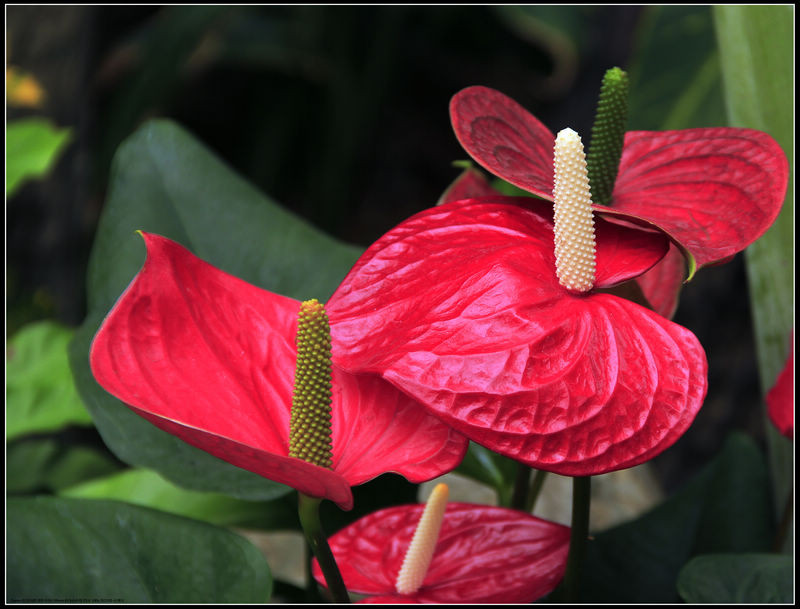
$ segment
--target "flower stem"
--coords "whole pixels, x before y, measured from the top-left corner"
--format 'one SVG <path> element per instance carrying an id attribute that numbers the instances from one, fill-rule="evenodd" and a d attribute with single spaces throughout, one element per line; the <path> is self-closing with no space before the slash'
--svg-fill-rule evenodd
<path id="1" fill-rule="evenodd" d="M 517 463 L 515 480 L 510 505 L 511 509 L 521 510 L 525 510 L 529 489 L 530 474 L 532 468 L 522 463 Z"/>
<path id="2" fill-rule="evenodd" d="M 571 522 L 571 533 L 569 553 L 563 585 L 564 593 L 563 601 L 567 603 L 574 603 L 578 602 L 580 583 L 589 529 L 589 522 L 591 491 L 591 477 L 573 477 L 572 515 Z"/>
<path id="3" fill-rule="evenodd" d="M 350 603 L 350 599 L 339 570 L 322 528 L 319 516 L 319 506 L 322 499 L 310 497 L 302 493 L 298 493 L 298 508 L 299 518 L 306 538 L 319 564 L 334 602 L 341 603 Z"/>
<path id="4" fill-rule="evenodd" d="M 536 470 L 535 476 L 529 492 L 525 509 L 528 513 L 532 513 L 534 511 L 535 505 L 548 472 L 541 470 Z"/>

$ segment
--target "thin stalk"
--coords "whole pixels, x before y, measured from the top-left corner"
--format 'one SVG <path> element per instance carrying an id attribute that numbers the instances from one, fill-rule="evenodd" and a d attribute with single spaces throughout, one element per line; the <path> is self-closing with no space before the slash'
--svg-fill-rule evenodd
<path id="1" fill-rule="evenodd" d="M 773 545 L 773 551 L 777 553 L 781 553 L 785 544 L 793 515 L 793 493 L 790 492 L 785 503 L 783 514 L 777 530 Z"/>
<path id="2" fill-rule="evenodd" d="M 315 557 L 316 557 L 334 602 L 341 603 L 350 603 L 350 599 L 339 570 L 322 528 L 319 516 L 319 507 L 321 499 L 308 496 L 298 492 L 298 508 L 299 518 L 306 538 Z"/>
<path id="3" fill-rule="evenodd" d="M 579 595 L 579 589 L 589 530 L 589 522 L 591 491 L 591 477 L 573 477 L 572 515 L 571 522 L 571 533 L 569 553 L 563 585 L 564 593 L 563 601 L 567 603 L 577 603 Z"/>
<path id="4" fill-rule="evenodd" d="M 517 510 L 525 510 L 527 499 L 529 492 L 529 484 L 531 471 L 531 467 L 518 462 L 510 507 Z"/>
<path id="5" fill-rule="evenodd" d="M 534 511 L 535 505 L 548 472 L 541 470 L 536 470 L 535 476 L 531 486 L 527 500 L 526 509 L 527 513 L 532 513 Z"/>

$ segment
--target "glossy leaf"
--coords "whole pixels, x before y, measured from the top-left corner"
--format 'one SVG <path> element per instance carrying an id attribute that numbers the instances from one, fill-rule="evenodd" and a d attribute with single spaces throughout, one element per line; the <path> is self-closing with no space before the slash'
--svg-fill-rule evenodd
<path id="1" fill-rule="evenodd" d="M 101 385 L 153 424 L 199 448 L 244 469 L 292 487 L 310 496 L 330 498 L 344 509 L 353 508 L 350 487 L 392 470 L 415 482 L 431 479 L 456 467 L 466 449 L 466 440 L 377 376 L 353 376 L 334 368 L 332 414 L 333 461 L 331 470 L 289 456 L 289 434 L 295 363 L 298 301 L 257 288 L 206 263 L 175 242 L 156 235 L 142 233 L 149 253 L 144 266 L 109 314 L 92 342 L 90 358 L 93 375 Z"/>
<path id="2" fill-rule="evenodd" d="M 89 266 L 87 281 L 89 313 L 70 347 L 70 361 L 77 387 L 107 445 L 118 457 L 129 464 L 153 468 L 180 485 L 197 490 L 223 492 L 244 499 L 270 499 L 291 490 L 223 462 L 152 426 L 102 389 L 91 375 L 88 359 L 90 342 L 101 322 L 144 262 L 145 252 L 136 230 L 153 231 L 184 243 L 225 270 L 255 285 L 295 298 L 327 298 L 356 259 L 360 250 L 329 238 L 264 197 L 182 129 L 166 120 L 146 123 L 119 148 L 111 178 L 109 196 L 100 223 Z"/>
<path id="3" fill-rule="evenodd" d="M 91 418 L 77 393 L 69 367 L 67 347 L 74 334 L 73 330 L 51 321 L 42 321 L 25 326 L 9 339 L 6 355 L 6 441 L 11 440 L 25 434 L 54 431 L 70 425 L 91 425 Z"/>
<path id="4" fill-rule="evenodd" d="M 395 581 L 424 505 L 406 505 L 387 508 L 366 516 L 331 537 L 329 543 L 342 573 L 345 585 L 352 592 L 381 597 L 372 601 L 403 603 L 407 602 L 471 604 L 476 603 L 527 603 L 547 595 L 563 577 L 569 544 L 569 528 L 516 510 L 462 503 L 450 503 L 447 507 L 434 554 L 421 588 L 412 595 L 398 595 L 395 590 Z M 324 586 L 320 569 L 315 560 L 312 565 L 312 575 Z"/>
<path id="5" fill-rule="evenodd" d="M 762 235 L 777 216 L 785 194 L 788 166 L 785 156 L 772 138 L 763 132 L 747 129 L 709 128 L 656 132 L 635 131 L 626 133 L 621 162 L 610 205 L 621 214 L 649 221 L 666 232 L 702 266 L 721 260 L 743 249 Z M 451 101 L 451 118 L 457 138 L 468 153 L 490 172 L 540 197 L 551 199 L 554 136 L 544 125 L 513 100 L 496 91 L 483 87 L 469 87 L 456 94 Z"/>
<path id="6" fill-rule="evenodd" d="M 119 502 L 40 497 L 8 500 L 7 505 L 7 601 L 85 602 L 170 603 L 258 603 L 267 601 L 271 593 L 271 576 L 264 558 L 254 546 L 234 533 L 203 523 Z"/>
<path id="7" fill-rule="evenodd" d="M 368 249 L 328 303 L 334 344 L 334 360 L 347 370 L 379 373 L 422 403 L 445 422 L 487 448 L 540 469 L 567 475 L 593 475 L 641 463 L 671 445 L 691 423 L 706 394 L 706 359 L 697 339 L 688 331 L 631 302 L 609 294 L 572 295 L 562 288 L 555 277 L 551 204 L 526 198 L 497 197 L 452 202 L 420 213 L 391 230 Z M 664 236 L 597 220 L 597 286 L 616 284 L 644 272 L 664 255 L 668 244 Z"/>
<path id="8" fill-rule="evenodd" d="M 678 591 L 685 602 L 694 603 L 737 604 L 792 603 L 794 599 L 793 581 L 794 577 L 794 564 L 791 556 L 768 554 L 717 554 L 694 557 L 681 571 L 677 581 Z"/>

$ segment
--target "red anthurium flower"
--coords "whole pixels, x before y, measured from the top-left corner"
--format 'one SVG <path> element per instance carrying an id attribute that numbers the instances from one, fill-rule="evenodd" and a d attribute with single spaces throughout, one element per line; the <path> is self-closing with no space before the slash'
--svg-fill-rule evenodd
<path id="1" fill-rule="evenodd" d="M 672 444 L 689 426 L 703 402 L 707 387 L 705 353 L 693 333 L 632 302 L 599 290 L 643 274 L 665 255 L 670 241 L 663 235 L 595 217 L 596 253 L 595 289 L 580 295 L 561 286 L 555 272 L 553 204 L 533 198 L 497 196 L 451 202 L 421 212 L 392 229 L 366 251 L 328 302 L 334 345 L 334 360 L 347 370 L 376 372 L 425 404 L 437 416 L 483 446 L 540 469 L 567 475 L 594 475 L 645 462 Z"/>
<path id="2" fill-rule="evenodd" d="M 91 345 L 90 362 L 95 379 L 108 391 L 155 425 L 195 446 L 237 466 L 293 487 L 309 496 L 329 498 L 346 510 L 352 507 L 351 487 L 385 472 L 397 472 L 415 483 L 431 479 L 458 466 L 466 449 L 466 439 L 427 413 L 423 407 L 376 376 L 347 374 L 334 364 L 332 370 L 332 469 L 289 456 L 290 413 L 297 348 L 295 342 L 299 302 L 255 287 L 197 258 L 180 245 L 161 236 L 143 233 L 148 252 L 145 264 L 103 322 Z"/>
<path id="3" fill-rule="evenodd" d="M 737 128 L 702 128 L 660 132 L 632 131 L 625 134 L 623 150 L 610 204 L 620 217 L 644 219 L 665 231 L 690 259 L 690 278 L 695 264 L 700 267 L 722 261 L 742 250 L 761 236 L 777 217 L 783 203 L 788 181 L 788 161 L 778 144 L 767 134 L 756 130 Z M 551 200 L 553 184 L 553 144 L 555 137 L 542 123 L 512 99 L 490 88 L 475 86 L 464 89 L 452 98 L 450 108 L 453 127 L 462 146 L 476 161 L 493 174 L 540 197 Z M 656 310 L 669 317 L 674 310 L 676 286 L 680 283 L 672 271 L 665 285 L 666 271 L 662 269 L 659 277 L 640 284 L 651 302 L 659 302 Z M 668 258 L 670 266 L 675 267 L 678 253 L 673 251 Z"/>
<path id="4" fill-rule="evenodd" d="M 767 394 L 766 398 L 768 409 L 768 414 L 772 422 L 783 436 L 793 439 L 794 417 L 794 378 L 793 347 L 787 359 L 785 366 L 779 374 L 774 385 Z"/>
<path id="5" fill-rule="evenodd" d="M 570 528 L 522 512 L 505 508 L 452 502 L 446 506 L 431 559 L 419 588 L 412 592 L 397 592 L 397 582 L 409 547 L 425 506 L 419 504 L 390 507 L 367 515 L 333 535 L 328 541 L 349 592 L 369 595 L 363 603 L 434 603 L 438 604 L 513 603 L 529 603 L 550 593 L 563 578 L 568 554 Z M 312 574 L 320 584 L 326 585 L 315 559 L 312 565 Z"/>

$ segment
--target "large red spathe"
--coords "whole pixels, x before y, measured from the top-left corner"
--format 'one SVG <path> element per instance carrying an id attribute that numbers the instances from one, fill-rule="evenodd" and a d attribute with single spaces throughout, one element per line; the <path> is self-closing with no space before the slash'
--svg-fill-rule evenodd
<path id="1" fill-rule="evenodd" d="M 405 505 L 386 508 L 365 516 L 332 536 L 329 543 L 342 575 L 345 586 L 352 592 L 370 595 L 364 602 L 381 603 L 425 603 L 470 605 L 477 603 L 529 603 L 550 593 L 562 579 L 566 566 L 570 533 L 570 528 L 518 511 L 505 508 L 451 502 L 447 507 L 432 560 L 422 585 L 416 593 L 403 595 L 396 592 L 395 582 L 424 505 Z M 326 585 L 316 559 L 312 562 L 312 574 L 320 584 Z"/>
<path id="2" fill-rule="evenodd" d="M 733 128 L 699 128 L 670 131 L 630 131 L 625 134 L 622 155 L 610 205 L 618 216 L 647 220 L 669 234 L 689 261 L 690 278 L 696 268 L 726 260 L 758 239 L 776 219 L 784 200 L 788 181 L 788 160 L 779 145 L 767 134 L 753 129 Z M 455 134 L 464 148 L 476 161 L 493 174 L 537 196 L 552 200 L 554 134 L 519 104 L 498 91 L 483 86 L 473 86 L 460 91 L 451 99 L 450 112 Z M 656 310 L 668 317 L 674 312 L 678 288 L 684 275 L 677 250 L 673 250 L 663 262 L 670 268 L 653 271 L 657 276 L 640 278 L 639 283 Z M 598 204 L 597 210 L 610 209 Z"/>
<path id="3" fill-rule="evenodd" d="M 485 197 L 444 204 L 417 214 L 388 232 L 366 251 L 328 302 L 334 346 L 334 360 L 346 370 L 378 373 L 427 406 L 437 416 L 481 445 L 540 469 L 576 476 L 599 474 L 644 462 L 670 446 L 689 426 L 703 402 L 707 387 L 707 362 L 702 348 L 693 333 L 630 301 L 595 290 L 581 296 L 570 293 L 558 283 L 554 268 L 552 204 L 526 197 Z M 618 225 L 596 217 L 596 288 L 610 287 L 644 273 L 662 258 L 670 245 L 664 234 Z"/>
<path id="4" fill-rule="evenodd" d="M 209 265 L 176 243 L 158 235 L 143 233 L 148 252 L 145 264 L 103 322 L 91 345 L 90 362 L 95 379 L 107 390 L 153 424 L 195 446 L 237 466 L 292 487 L 311 496 L 329 498 L 345 509 L 352 508 L 351 487 L 385 472 L 397 472 L 415 483 L 442 475 L 461 463 L 467 440 L 426 412 L 424 408 L 377 376 L 348 374 L 334 364 L 332 414 L 333 465 L 331 470 L 288 456 L 290 412 L 296 354 L 295 335 L 300 302 L 258 288 Z"/>

